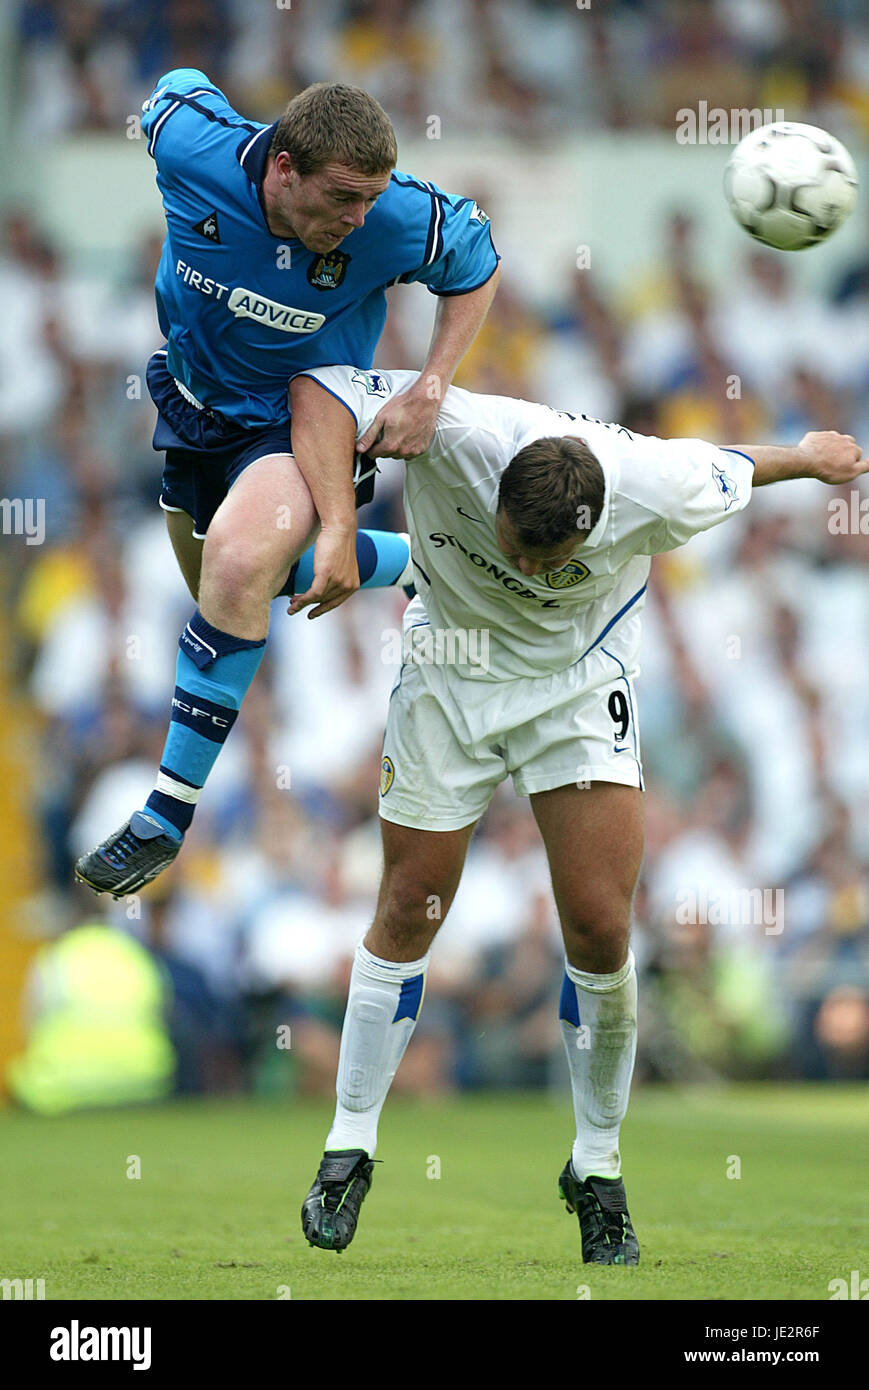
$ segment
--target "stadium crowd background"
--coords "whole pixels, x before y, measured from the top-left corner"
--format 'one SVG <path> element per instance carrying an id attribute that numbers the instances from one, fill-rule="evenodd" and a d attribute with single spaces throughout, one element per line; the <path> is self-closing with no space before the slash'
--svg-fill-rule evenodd
<path id="1" fill-rule="evenodd" d="M 131 249 L 123 276 L 83 280 L 65 257 L 62 214 L 49 226 L 23 205 L 5 209 L 0 250 L 0 463 L 4 496 L 45 499 L 45 544 L 4 536 L 3 580 L 12 610 L 14 679 L 33 709 L 29 791 L 40 850 L 40 890 L 21 906 L 21 930 L 46 936 L 101 918 L 139 939 L 164 967 L 179 1092 L 331 1092 L 352 947 L 370 922 L 381 867 L 376 797 L 384 710 L 397 669 L 387 658 L 406 598 L 393 591 L 362 594 L 322 621 L 289 620 L 277 603 L 267 657 L 211 780 L 180 861 L 139 899 L 110 906 L 72 887 L 72 863 L 146 797 L 162 747 L 179 630 L 191 610 L 156 505 L 160 462 L 150 445 L 154 409 L 140 388 L 147 355 L 160 344 L 151 289 L 160 240 L 148 233 Z M 637 897 L 634 947 L 642 975 L 638 1080 L 730 1077 L 869 1078 L 869 535 L 831 527 L 830 491 L 809 481 L 757 493 L 747 514 L 655 563 L 646 609 L 639 711 L 647 786 L 647 856 Z M 201 66 L 245 114 L 268 121 L 299 88 L 325 76 L 364 85 L 384 102 L 402 139 L 436 111 L 460 127 L 509 135 L 524 158 L 562 131 L 670 129 L 688 71 L 716 107 L 772 107 L 832 129 L 860 156 L 869 141 L 869 16 L 858 5 L 786 0 L 593 4 L 583 25 L 560 2 L 294 3 L 292 30 L 276 6 L 196 0 L 64 4 L 33 0 L 19 6 L 14 68 L 18 128 L 43 145 L 72 132 L 117 129 L 165 69 Z M 456 384 L 546 401 L 665 436 L 696 435 L 731 444 L 797 440 L 806 429 L 839 428 L 869 445 L 869 258 L 838 266 L 819 291 L 799 284 L 790 257 L 768 253 L 745 237 L 725 283 L 710 278 L 694 218 L 677 206 L 662 219 L 647 276 L 628 279 L 566 264 L 558 300 L 533 298 L 508 254 L 493 310 Z M 566 1085 L 556 1010 L 563 960 L 544 859 L 529 806 L 503 787 L 475 837 L 460 893 L 435 946 L 421 1021 L 395 1088 L 430 1094 L 458 1087 Z M 376 366 L 417 366 L 428 335 L 419 295 L 395 292 Z M 402 530 L 401 465 L 384 463 L 377 497 L 359 522 Z M 503 252 L 511 242 L 508 202 L 500 202 L 493 237 Z M 275 1047 L 276 1029 L 291 1026 L 292 1048 Z"/>

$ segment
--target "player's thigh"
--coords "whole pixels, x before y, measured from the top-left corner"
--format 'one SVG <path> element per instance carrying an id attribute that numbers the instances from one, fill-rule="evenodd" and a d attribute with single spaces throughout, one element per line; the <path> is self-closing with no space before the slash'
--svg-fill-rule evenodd
<path id="1" fill-rule="evenodd" d="M 165 510 L 165 514 L 169 536 L 180 570 L 194 600 L 198 600 L 199 586 L 202 557 L 203 540 L 194 535 L 194 520 L 186 512 Z"/>
<path id="2" fill-rule="evenodd" d="M 429 948 L 451 905 L 460 881 L 468 846 L 474 826 L 470 824 L 458 830 L 434 831 L 409 827 L 381 819 L 384 866 L 375 919 L 364 943 L 371 952 L 383 959 L 399 961 L 420 959 Z"/>
<path id="3" fill-rule="evenodd" d="M 271 585 L 283 580 L 289 567 L 305 550 L 318 529 L 318 517 L 308 486 L 292 454 L 270 454 L 255 460 L 244 469 L 217 510 L 208 528 L 203 549 L 202 567 L 203 587 L 215 568 L 229 567 L 242 582 L 245 577 L 255 577 Z"/>
<path id="4" fill-rule="evenodd" d="M 568 958 L 577 968 L 606 973 L 619 969 L 627 957 L 631 906 L 643 855 L 643 793 L 637 786 L 601 781 L 579 786 L 573 783 L 531 795 L 531 805 L 545 845 Z"/>

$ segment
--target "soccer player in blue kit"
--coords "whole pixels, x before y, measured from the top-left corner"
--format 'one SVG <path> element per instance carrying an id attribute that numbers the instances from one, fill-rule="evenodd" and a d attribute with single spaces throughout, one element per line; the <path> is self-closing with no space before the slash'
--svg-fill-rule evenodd
<path id="1" fill-rule="evenodd" d="M 168 346 L 151 358 L 146 379 L 159 416 L 153 446 L 167 451 L 161 497 L 175 554 L 198 607 L 181 634 L 169 730 L 154 790 L 127 823 L 76 863 L 76 876 L 98 892 L 132 893 L 154 878 L 176 858 L 203 787 L 262 659 L 273 597 L 293 590 L 293 569 L 315 536 L 312 583 L 291 600 L 291 614 L 313 603 L 312 618 L 331 610 L 360 586 L 360 563 L 369 583 L 391 582 L 404 567 L 405 542 L 385 534 L 356 533 L 355 508 L 370 492 L 376 457 L 412 458 L 431 443 L 441 398 L 482 323 L 496 289 L 499 267 L 486 214 L 473 202 L 396 171 L 397 143 L 386 112 L 366 92 L 338 84 L 315 84 L 293 99 L 278 122 L 268 127 L 242 119 L 201 70 L 177 69 L 164 75 L 143 108 L 142 122 L 163 200 L 168 230 L 156 281 L 158 318 Z M 323 421 L 314 405 L 291 421 L 287 382 L 302 369 L 350 361 L 369 369 L 386 317 L 385 288 L 417 280 L 440 298 L 429 353 L 417 380 L 380 410 L 353 458 L 342 458 L 324 442 Z"/>

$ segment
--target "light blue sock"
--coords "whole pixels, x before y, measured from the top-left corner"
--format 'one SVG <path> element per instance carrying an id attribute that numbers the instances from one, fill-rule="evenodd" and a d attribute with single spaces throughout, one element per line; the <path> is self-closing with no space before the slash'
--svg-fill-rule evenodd
<path id="1" fill-rule="evenodd" d="M 361 588 L 407 586 L 413 583 L 409 538 L 406 534 L 362 529 L 356 536 L 356 552 Z M 291 596 L 297 593 L 306 593 L 314 579 L 313 557 L 315 548 L 311 547 L 302 556 L 290 572 L 287 583 L 280 593 Z"/>
<path id="2" fill-rule="evenodd" d="M 171 719 L 155 788 L 146 802 L 145 811 L 175 838 L 182 839 L 192 820 L 199 794 L 235 721 L 245 695 L 263 658 L 265 639 L 256 642 L 226 634 L 207 623 L 198 610 L 180 637 Z"/>

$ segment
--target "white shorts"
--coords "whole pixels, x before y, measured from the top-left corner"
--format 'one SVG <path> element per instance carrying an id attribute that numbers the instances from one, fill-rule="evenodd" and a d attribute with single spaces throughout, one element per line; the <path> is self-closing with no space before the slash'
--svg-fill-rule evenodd
<path id="1" fill-rule="evenodd" d="M 643 788 L 634 688 L 640 616 L 619 625 L 600 647 L 566 670 L 547 676 L 494 681 L 458 676 L 454 666 L 410 660 L 403 665 L 391 695 L 383 747 L 379 807 L 382 819 L 410 827 L 436 831 L 456 830 L 476 821 L 485 811 L 498 785 L 510 775 L 518 795 L 530 795 L 571 784 L 583 787 L 600 780 Z"/>

